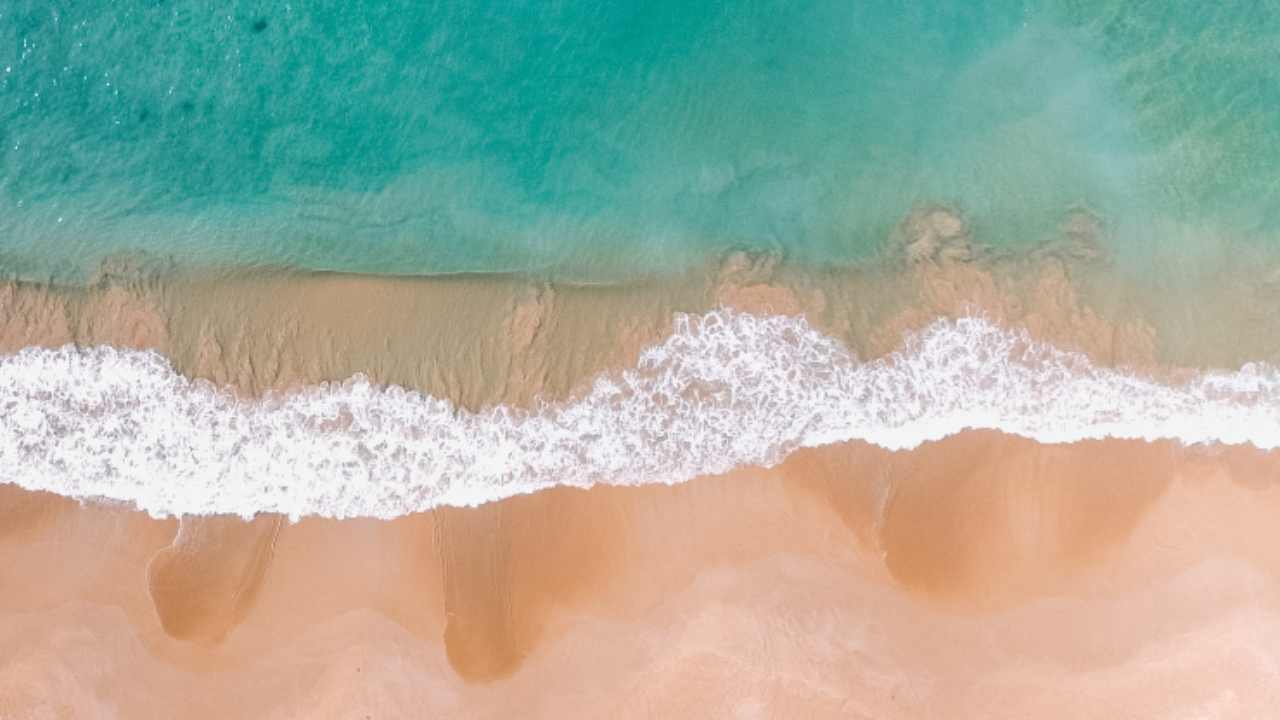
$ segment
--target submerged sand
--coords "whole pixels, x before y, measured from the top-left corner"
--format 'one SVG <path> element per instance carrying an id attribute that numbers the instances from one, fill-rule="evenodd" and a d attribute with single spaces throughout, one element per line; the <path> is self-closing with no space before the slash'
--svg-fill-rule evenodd
<path id="1" fill-rule="evenodd" d="M 603 286 L 557 283 L 515 276 L 376 277 L 268 269 L 229 271 L 176 270 L 131 256 L 108 262 L 88 287 L 67 288 L 21 281 L 0 282 L 0 353 L 72 343 L 158 350 L 182 373 L 252 396 L 365 375 L 375 383 L 401 385 L 472 409 L 496 405 L 527 406 L 536 399 L 555 400 L 572 396 L 606 370 L 633 366 L 642 349 L 669 337 L 676 313 L 700 314 L 724 306 L 753 313 L 798 315 L 866 360 L 899 349 L 905 335 L 941 318 L 978 314 L 1064 349 L 1085 352 L 1095 364 L 1159 373 L 1178 368 L 1237 368 L 1244 362 L 1280 360 L 1280 316 L 1271 311 L 1280 297 L 1280 265 L 1244 262 L 1191 277 L 1136 276 L 1100 259 L 1095 248 L 1066 238 L 1024 253 L 984 257 L 965 246 L 935 244 L 922 259 L 910 243 L 881 262 L 843 268 L 797 268 L 770 254 L 735 252 L 687 274 Z"/>
<path id="2" fill-rule="evenodd" d="M 215 517 L 153 518 L 131 509 L 0 486 L 0 717 L 834 717 L 901 718 L 1258 717 L 1280 700 L 1280 545 L 1274 526 L 1280 456 L 1253 450 L 1120 441 L 1048 445 L 990 432 L 967 432 L 898 454 L 857 442 L 797 452 L 776 468 L 748 468 L 679 485 L 552 490 L 469 508 L 443 508 L 390 521 Z M 364 374 L 473 408 L 571 397 L 604 370 L 632 366 L 642 348 L 670 334 L 673 314 L 729 306 L 750 312 L 801 315 L 866 358 L 881 356 L 935 318 L 978 313 L 1106 365 L 1159 375 L 1280 358 L 1275 282 L 1264 266 L 1145 285 L 1106 264 L 1077 222 L 1039 250 L 1015 256 L 984 256 L 957 218 L 926 208 L 908 218 L 882 266 L 821 270 L 790 267 L 775 256 L 735 252 L 699 272 L 624 286 L 587 287 L 506 277 L 380 278 L 271 271 L 196 274 L 130 261 L 108 265 L 87 289 L 14 282 L 0 285 L 0 352 L 73 343 L 157 349 L 181 372 L 252 397 Z"/>

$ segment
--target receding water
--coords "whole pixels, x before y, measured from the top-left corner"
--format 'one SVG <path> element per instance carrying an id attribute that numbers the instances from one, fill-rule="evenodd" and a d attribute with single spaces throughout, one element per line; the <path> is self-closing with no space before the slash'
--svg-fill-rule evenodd
<path id="1" fill-rule="evenodd" d="M 1266 243 L 1280 220 L 1280 43 L 1280 3 L 1046 2 L 785 2 L 695 3 L 478 2 L 206 3 L 189 0 L 12 0 L 0 6 L 0 265 L 21 275 L 75 280 L 110 253 L 142 249 L 190 264 L 273 264 L 379 273 L 534 271 L 593 279 L 680 268 L 729 246 L 772 248 L 801 263 L 845 263 L 874 253 L 892 227 L 915 203 L 946 202 L 968 213 L 981 240 L 1001 246 L 1035 242 L 1053 233 L 1067 210 L 1082 205 L 1105 219 L 1120 250 L 1139 257 L 1176 234 L 1186 246 L 1213 232 Z"/>

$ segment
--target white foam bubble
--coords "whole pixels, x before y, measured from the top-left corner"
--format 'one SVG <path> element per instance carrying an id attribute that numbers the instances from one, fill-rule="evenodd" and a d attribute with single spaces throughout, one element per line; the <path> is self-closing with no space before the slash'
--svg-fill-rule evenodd
<path id="1" fill-rule="evenodd" d="M 1280 444 L 1280 372 L 1268 365 L 1249 365 L 1236 372 L 1204 373 L 1175 386 L 1093 365 L 1082 355 L 1064 352 L 979 318 L 938 321 L 884 359 L 861 363 L 840 343 L 797 318 L 756 316 L 720 309 L 702 316 L 677 316 L 674 335 L 644 353 L 638 367 L 599 378 L 585 397 L 528 411 L 501 407 L 476 414 L 460 410 L 446 401 L 395 387 L 376 387 L 362 377 L 250 402 L 179 374 L 158 354 L 110 348 L 27 349 L 0 360 L 0 480 L 75 497 L 100 497 L 130 502 L 155 515 L 276 512 L 292 515 L 393 517 L 445 504 L 474 504 L 558 485 L 673 483 L 743 465 L 774 465 L 796 448 L 860 439 L 898 450 L 971 428 L 995 429 L 1049 443 L 1107 437 L 1245 444 L 1271 449 Z"/>

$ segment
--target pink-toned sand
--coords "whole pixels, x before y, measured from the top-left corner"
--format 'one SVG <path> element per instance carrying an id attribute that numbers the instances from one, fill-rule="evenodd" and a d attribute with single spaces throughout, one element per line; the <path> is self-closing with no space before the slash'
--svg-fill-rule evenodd
<path id="1" fill-rule="evenodd" d="M 969 432 L 901 454 L 855 443 L 799 452 L 775 469 L 748 468 L 671 487 L 560 489 L 472 508 L 445 508 L 392 521 L 214 517 L 156 520 L 136 511 L 0 486 L 0 718 L 799 717 L 866 718 L 1253 718 L 1273 715 L 1280 693 L 1280 457 L 1244 448 L 1197 448 L 1115 441 L 1049 446 L 988 432 Z M 705 272 L 628 287 L 591 288 L 476 277 L 422 280 L 279 273 L 152 275 L 126 263 L 112 266 L 87 290 L 0 283 L 0 352 L 71 342 L 157 349 L 185 373 L 252 395 L 364 374 L 476 407 L 572 395 L 600 371 L 632 364 L 641 348 L 669 333 L 672 313 L 730 305 L 753 312 L 799 313 L 867 358 L 895 349 L 904 333 L 939 317 L 978 312 L 1105 363 L 1173 375 L 1189 367 L 1280 358 L 1279 319 L 1263 311 L 1277 291 L 1264 280 L 1223 284 L 1186 312 L 1112 277 L 1079 231 L 1027 255 L 983 259 L 954 218 L 924 210 L 904 221 L 897 253 L 884 267 L 823 271 L 789 268 L 774 257 L 737 253 Z M 1231 322 L 1199 323 L 1229 305 Z"/>
<path id="2" fill-rule="evenodd" d="M 448 509 L 389 522 L 210 518 L 159 521 L 138 513 L 5 488 L 0 500 L 0 717 L 833 717 L 905 718 L 1266 717 L 1280 699 L 1279 458 L 1245 450 L 1213 451 L 1114 441 L 1051 447 L 989 433 L 970 433 L 899 455 L 854 444 L 799 453 L 776 469 L 739 471 L 678 486 L 551 491 L 470 509 Z"/>

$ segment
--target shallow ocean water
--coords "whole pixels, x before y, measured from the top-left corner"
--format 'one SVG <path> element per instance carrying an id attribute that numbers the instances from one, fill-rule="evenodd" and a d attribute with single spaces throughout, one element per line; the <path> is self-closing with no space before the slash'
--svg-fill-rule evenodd
<path id="1" fill-rule="evenodd" d="M 1052 236 L 1071 208 L 1086 208 L 1104 220 L 1116 255 L 1141 265 L 1158 252 L 1177 260 L 1223 249 L 1208 236 L 1268 246 L 1278 219 L 1275 132 L 1280 129 L 1276 2 L 1189 5 L 1175 9 L 1157 2 L 767 2 L 611 5 L 565 2 L 507 3 L 233 3 L 214 6 L 188 1 L 18 2 L 0 7 L 0 262 L 7 273 L 74 283 L 112 253 L 143 250 L 188 265 L 269 265 L 393 274 L 515 271 L 599 281 L 681 269 L 729 247 L 770 248 L 801 264 L 842 264 L 873 256 L 898 220 L 919 203 L 946 203 L 967 214 L 979 239 L 995 246 L 1030 244 Z"/>

